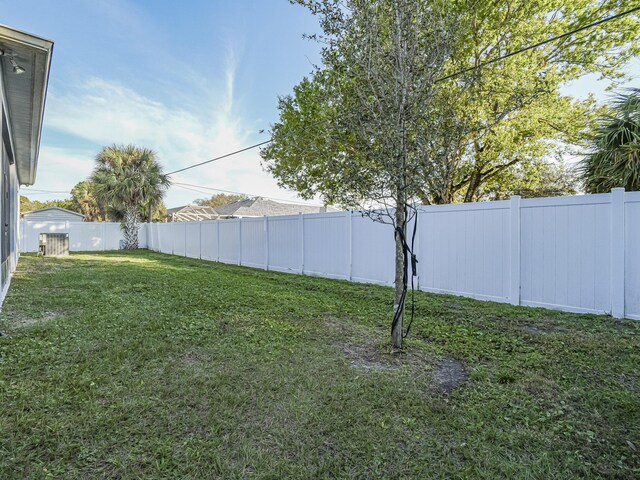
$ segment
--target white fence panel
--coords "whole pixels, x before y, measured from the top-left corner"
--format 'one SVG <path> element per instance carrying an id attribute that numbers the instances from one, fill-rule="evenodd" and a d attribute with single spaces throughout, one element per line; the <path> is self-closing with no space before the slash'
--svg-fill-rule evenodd
<path id="1" fill-rule="evenodd" d="M 185 256 L 192 258 L 200 258 L 201 246 L 200 241 L 201 243 L 200 232 L 201 226 L 201 222 L 185 222 L 185 237 L 186 241 L 185 252 Z"/>
<path id="2" fill-rule="evenodd" d="M 350 244 L 349 231 L 351 214 L 347 212 L 303 215 L 303 252 L 304 256 L 303 267 L 304 273 L 331 278 L 350 279 Z"/>
<path id="3" fill-rule="evenodd" d="M 148 224 L 147 223 L 149 238 L 149 246 L 148 248 L 155 251 L 159 251 L 158 241 L 159 243 L 158 227 L 158 223 L 152 223 Z"/>
<path id="4" fill-rule="evenodd" d="M 74 222 L 69 224 L 69 247 L 70 251 L 100 251 L 105 250 L 104 240 L 105 234 L 103 223 L 92 223 Z"/>
<path id="5" fill-rule="evenodd" d="M 28 221 L 22 220 L 21 227 L 21 237 L 20 252 L 39 252 L 39 233 L 69 233 L 69 251 L 92 251 L 115 250 L 120 249 L 120 242 L 123 238 L 119 223 L 103 222 L 98 223 L 86 222 L 54 222 Z"/>
<path id="6" fill-rule="evenodd" d="M 607 194 L 521 200 L 517 196 L 508 201 L 420 207 L 415 249 L 418 260 L 418 285 L 421 290 L 467 296 L 480 299 L 588 313 L 610 313 L 616 317 L 640 318 L 640 193 L 617 189 Z M 393 285 L 395 248 L 393 228 L 357 213 L 340 212 L 198 222 L 157 223 L 142 226 L 139 235 L 140 246 L 171 254 L 267 269 L 389 285 Z M 71 251 L 118 250 L 123 236 L 118 223 L 23 222 L 20 243 L 22 252 L 37 252 L 40 232 L 69 233 Z"/>
<path id="7" fill-rule="evenodd" d="M 159 251 L 163 253 L 169 254 L 173 254 L 173 237 L 171 233 L 172 225 L 169 223 L 166 223 L 158 225 L 159 231 Z"/>
<path id="8" fill-rule="evenodd" d="M 268 249 L 269 269 L 277 271 L 302 273 L 302 215 L 296 215 L 294 216 L 288 216 L 270 217 L 268 220 Z"/>
<path id="9" fill-rule="evenodd" d="M 509 247 L 509 200 L 482 204 L 423 207 L 418 223 L 419 251 L 418 270 L 421 290 L 444 293 L 458 294 L 480 299 L 504 302 L 509 300 L 509 280 L 510 276 Z"/>
<path id="10" fill-rule="evenodd" d="M 185 256 L 186 252 L 186 222 L 174 222 L 169 224 L 172 225 L 171 234 L 173 241 L 173 254 L 180 256 Z"/>
<path id="11" fill-rule="evenodd" d="M 625 300 L 624 298 L 626 316 L 640 321 L 640 192 L 631 192 L 626 194 L 625 215 L 625 227 L 626 231 L 625 240 L 625 255 L 624 276 Z"/>
<path id="12" fill-rule="evenodd" d="M 104 232 L 104 246 L 105 250 L 117 250 L 121 248 L 121 242 L 123 239 L 123 234 L 120 223 L 103 222 Z"/>
<path id="13" fill-rule="evenodd" d="M 138 233 L 138 244 L 139 248 L 148 248 L 148 236 L 147 231 L 146 224 L 141 224 Z"/>
<path id="14" fill-rule="evenodd" d="M 22 220 L 22 227 L 21 231 L 22 235 L 20 248 L 21 252 L 38 252 L 39 248 L 39 237 L 40 233 L 68 233 L 68 226 L 67 222 L 53 222 L 31 221 Z"/>
<path id="15" fill-rule="evenodd" d="M 578 312 L 607 313 L 611 311 L 610 285 L 611 235 L 611 209 L 608 194 L 558 199 L 557 203 L 548 202 L 542 203 L 539 199 L 522 201 L 521 222 L 521 304 L 557 308 Z"/>
<path id="16" fill-rule="evenodd" d="M 201 223 L 201 258 L 207 260 L 216 261 L 219 259 L 218 250 L 218 237 L 219 221 L 205 221 Z"/>
<path id="17" fill-rule="evenodd" d="M 246 218 L 241 220 L 240 224 L 241 232 L 240 236 L 241 240 L 241 263 L 246 266 L 258 268 L 267 268 L 266 259 L 266 238 L 265 225 L 266 221 L 262 218 Z"/>
<path id="18" fill-rule="evenodd" d="M 353 213 L 351 220 L 351 280 L 359 282 L 375 283 L 383 285 L 392 285 L 395 277 L 395 260 L 394 253 L 395 249 L 394 230 L 392 225 L 376 222 L 358 213 Z"/>
<path id="19" fill-rule="evenodd" d="M 219 221 L 219 238 L 218 242 L 219 254 L 219 261 L 224 263 L 239 264 L 241 263 L 240 250 L 241 239 L 240 234 L 240 219 L 232 219 L 228 220 L 223 220 Z"/>

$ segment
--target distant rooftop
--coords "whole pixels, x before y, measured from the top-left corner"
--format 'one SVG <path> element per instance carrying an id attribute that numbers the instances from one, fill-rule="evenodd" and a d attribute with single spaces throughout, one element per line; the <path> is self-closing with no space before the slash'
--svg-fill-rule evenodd
<path id="1" fill-rule="evenodd" d="M 300 204 L 284 203 L 278 202 L 260 197 L 255 197 L 226 204 L 216 208 L 217 213 L 222 217 L 251 217 L 291 215 L 301 213 L 319 213 L 327 211 L 326 207 Z"/>
<path id="2" fill-rule="evenodd" d="M 183 206 L 167 209 L 167 215 L 170 221 L 190 221 L 213 220 L 219 218 L 219 216 L 215 209 L 211 207 L 191 204 Z"/>

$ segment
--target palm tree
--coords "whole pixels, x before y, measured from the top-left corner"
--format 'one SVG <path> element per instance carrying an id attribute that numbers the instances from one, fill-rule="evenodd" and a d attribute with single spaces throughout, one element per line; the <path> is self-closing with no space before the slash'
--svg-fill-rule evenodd
<path id="1" fill-rule="evenodd" d="M 85 216 L 85 220 L 92 222 L 105 220 L 106 214 L 100 203 L 98 201 L 95 194 L 95 184 L 91 181 L 81 181 L 74 186 L 71 191 L 71 201 L 74 210 L 84 214 Z"/>
<path id="2" fill-rule="evenodd" d="M 138 249 L 139 210 L 142 205 L 150 206 L 160 203 L 170 184 L 168 176 L 164 174 L 155 154 L 152 150 L 131 145 L 113 145 L 108 147 L 104 147 L 96 157 L 96 166 L 91 179 L 95 184 L 95 193 L 101 203 L 108 208 L 125 212 L 122 223 L 125 239 L 124 249 Z"/>
<path id="3" fill-rule="evenodd" d="M 617 187 L 623 187 L 630 192 L 640 190 L 640 88 L 631 88 L 627 95 L 619 94 L 613 103 L 611 113 L 602 118 L 591 140 L 591 151 L 581 163 L 581 171 L 585 184 L 585 189 L 590 193 L 603 193 Z"/>

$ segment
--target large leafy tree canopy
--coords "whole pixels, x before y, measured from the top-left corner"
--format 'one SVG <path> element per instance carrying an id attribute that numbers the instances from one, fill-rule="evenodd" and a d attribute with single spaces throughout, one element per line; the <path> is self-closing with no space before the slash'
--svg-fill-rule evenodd
<path id="1" fill-rule="evenodd" d="M 195 202 L 196 205 L 212 207 L 214 208 L 234 202 L 246 199 L 247 197 L 243 195 L 239 194 L 232 194 L 218 193 L 220 194 L 215 194 L 208 198 L 201 199 L 197 199 Z"/>
<path id="2" fill-rule="evenodd" d="M 610 112 L 599 119 L 599 123 L 590 139 L 591 151 L 584 159 L 581 165 L 586 190 L 591 193 L 603 193 L 617 187 L 623 187 L 629 191 L 640 191 L 640 89 L 635 88 L 630 90 L 627 94 L 618 94 L 614 101 Z"/>
<path id="3" fill-rule="evenodd" d="M 593 72 L 613 80 L 621 80 L 624 65 L 640 50 L 638 16 L 630 15 L 470 72 L 473 81 L 456 77 L 439 83 L 439 97 L 442 107 L 451 109 L 449 117 L 439 121 L 440 131 L 452 137 L 438 143 L 455 145 L 424 176 L 420 198 L 426 203 L 443 203 L 501 197 L 523 192 L 511 187 L 515 176 L 530 185 L 543 185 L 560 167 L 540 163 L 564 154 L 569 145 L 581 145 L 587 132 L 600 112 L 592 98 L 577 100 L 561 93 L 560 87 L 567 82 Z M 331 89 L 339 84 L 344 91 L 350 87 L 344 71 L 331 68 L 326 63 L 294 88 L 293 94 L 279 99 L 280 120 L 273 128 L 274 142 L 262 151 L 266 167 L 285 186 L 296 190 L 308 198 L 320 193 L 328 202 L 349 200 L 344 189 L 357 190 L 357 185 L 344 182 L 343 171 L 335 168 L 346 156 L 361 157 L 362 151 L 355 144 L 352 132 L 343 129 L 335 119 L 343 105 L 337 103 Z M 456 0 L 449 3 L 460 16 L 453 53 L 441 76 L 466 69 L 635 6 L 634 2 L 626 0 L 577 0 L 573 1 L 517 0 L 502 2 L 487 0 Z M 303 2 L 316 11 L 321 10 L 322 2 Z M 360 168 L 363 183 L 371 172 Z M 544 190 L 528 189 L 535 196 Z M 571 186 L 558 193 L 572 193 Z"/>
<path id="4" fill-rule="evenodd" d="M 43 201 L 29 199 L 29 198 L 23 195 L 20 195 L 20 212 L 25 213 L 36 210 L 49 207 L 58 207 L 63 208 L 81 213 L 75 208 L 71 199 L 62 199 Z"/>

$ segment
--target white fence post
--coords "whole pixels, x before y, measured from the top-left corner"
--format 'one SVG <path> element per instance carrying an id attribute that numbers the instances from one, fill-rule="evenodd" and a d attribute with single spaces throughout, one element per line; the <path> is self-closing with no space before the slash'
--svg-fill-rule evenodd
<path id="1" fill-rule="evenodd" d="M 265 261 L 265 270 L 269 271 L 269 217 L 265 215 L 263 218 L 264 218 L 264 225 L 263 229 L 264 233 L 264 239 Z"/>
<path id="2" fill-rule="evenodd" d="M 520 305 L 521 272 L 521 211 L 520 207 L 521 197 L 516 195 L 510 198 L 510 277 L 509 300 L 512 305 Z"/>
<path id="3" fill-rule="evenodd" d="M 26 251 L 27 239 L 26 221 L 23 217 L 19 222 L 20 227 L 19 238 L 19 247 L 18 249 L 21 253 Z"/>
<path id="4" fill-rule="evenodd" d="M 624 318 L 625 312 L 625 202 L 625 188 L 615 188 L 611 190 L 611 300 L 611 315 L 615 318 Z"/>
<path id="5" fill-rule="evenodd" d="M 299 273 L 302 274 L 304 273 L 304 214 L 300 213 L 298 215 L 298 225 L 300 240 L 300 264 Z"/>
<path id="6" fill-rule="evenodd" d="M 216 220 L 216 227 L 217 225 L 216 232 L 217 239 L 216 258 L 216 262 L 220 262 L 220 230 L 221 220 Z"/>
<path id="7" fill-rule="evenodd" d="M 239 241 L 238 256 L 238 265 L 242 265 L 242 218 L 241 216 L 238 220 L 238 237 Z"/>
<path id="8" fill-rule="evenodd" d="M 353 247 L 353 243 L 352 239 L 353 237 L 352 233 L 353 227 L 353 219 L 352 210 L 345 211 L 345 216 L 347 223 L 347 250 L 346 261 L 347 265 L 346 274 L 346 279 L 351 281 L 352 277 L 352 263 Z"/>

